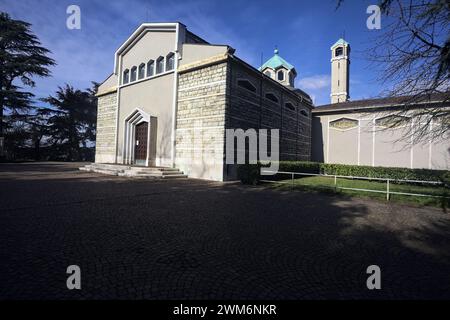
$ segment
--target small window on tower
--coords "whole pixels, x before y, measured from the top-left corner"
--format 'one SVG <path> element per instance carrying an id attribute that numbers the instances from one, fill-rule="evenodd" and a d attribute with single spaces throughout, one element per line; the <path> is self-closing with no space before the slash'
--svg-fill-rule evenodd
<path id="1" fill-rule="evenodd" d="M 265 75 L 271 77 L 271 72 L 269 71 L 264 72 Z"/>
<path id="2" fill-rule="evenodd" d="M 278 79 L 279 81 L 283 81 L 284 79 L 284 74 L 283 70 L 279 70 L 277 76 L 278 74 Z"/>
<path id="3" fill-rule="evenodd" d="M 335 55 L 336 57 L 344 55 L 343 54 L 343 48 L 341 47 L 339 47 L 335 49 Z"/>

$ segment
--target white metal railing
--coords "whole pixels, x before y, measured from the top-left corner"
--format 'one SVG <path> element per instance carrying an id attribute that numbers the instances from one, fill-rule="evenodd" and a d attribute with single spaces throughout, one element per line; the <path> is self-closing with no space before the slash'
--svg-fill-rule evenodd
<path id="1" fill-rule="evenodd" d="M 318 185 L 323 187 L 346 190 L 362 191 L 366 192 L 381 193 L 386 193 L 386 200 L 390 201 L 390 195 L 396 194 L 398 195 L 415 196 L 422 197 L 445 198 L 450 198 L 450 197 L 426 194 L 412 193 L 393 191 L 390 190 L 390 183 L 393 182 L 412 183 L 416 183 L 438 185 L 443 185 L 443 183 L 439 181 L 428 181 L 416 180 L 400 179 L 378 178 L 352 176 L 334 175 L 320 174 L 308 173 L 296 172 L 276 171 L 262 170 L 261 173 L 272 174 L 270 175 L 280 174 L 291 175 L 291 184 L 294 188 L 294 179 L 296 175 L 305 176 L 321 176 L 325 177 L 334 178 L 334 187 L 323 185 Z M 337 181 L 338 178 L 360 180 L 367 180 L 386 181 L 386 190 L 377 190 L 361 188 L 354 188 L 348 187 L 338 186 Z M 259 181 L 273 183 L 288 184 L 289 182 L 284 181 L 268 180 L 261 180 Z"/>

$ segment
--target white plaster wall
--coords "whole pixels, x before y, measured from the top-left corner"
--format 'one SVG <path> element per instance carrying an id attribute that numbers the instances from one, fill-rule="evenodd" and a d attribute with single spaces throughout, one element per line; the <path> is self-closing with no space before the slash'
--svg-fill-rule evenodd
<path id="1" fill-rule="evenodd" d="M 313 160 L 321 161 L 319 156 L 323 155 L 323 161 L 327 163 L 357 164 L 364 165 L 416 168 L 443 169 L 450 170 L 450 136 L 443 137 L 438 141 L 411 144 L 412 139 L 404 139 L 405 129 L 409 131 L 410 127 L 383 130 L 373 126 L 373 119 L 383 117 L 390 113 L 346 113 L 322 115 L 315 114 L 313 124 Z M 359 120 L 360 127 L 346 131 L 337 130 L 329 128 L 329 122 L 343 117 Z"/>

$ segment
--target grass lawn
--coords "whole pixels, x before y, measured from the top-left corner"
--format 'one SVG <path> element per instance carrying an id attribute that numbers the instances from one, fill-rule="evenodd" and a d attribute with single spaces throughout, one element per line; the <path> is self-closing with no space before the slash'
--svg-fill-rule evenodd
<path id="1" fill-rule="evenodd" d="M 340 189 L 339 187 L 348 188 L 368 189 L 382 191 L 386 191 L 386 182 L 363 180 L 357 180 L 345 178 L 337 178 L 336 189 L 333 176 L 328 177 L 320 176 L 312 176 L 310 177 L 303 177 L 294 179 L 293 184 L 291 179 L 277 181 L 272 187 L 283 190 L 294 189 L 320 191 L 347 194 L 355 196 L 361 196 L 386 200 L 386 193 L 366 192 L 368 191 Z M 397 184 L 390 182 L 390 192 L 398 192 L 424 194 L 438 196 L 443 196 L 450 197 L 450 190 L 442 186 L 438 186 L 425 184 Z M 446 199 L 429 197 L 413 196 L 390 194 L 390 200 L 399 202 L 412 203 L 423 205 L 429 205 L 443 207 L 450 207 L 450 199 Z"/>

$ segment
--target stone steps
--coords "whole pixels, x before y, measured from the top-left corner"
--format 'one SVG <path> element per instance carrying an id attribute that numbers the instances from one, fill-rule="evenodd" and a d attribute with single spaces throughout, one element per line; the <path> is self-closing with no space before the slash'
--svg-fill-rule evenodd
<path id="1" fill-rule="evenodd" d="M 160 167 L 144 167 L 115 164 L 102 164 L 95 163 L 79 168 L 79 170 L 89 172 L 94 172 L 109 175 L 119 176 L 126 177 L 143 178 L 166 179 L 174 179 L 187 178 L 187 175 L 186 175 L 178 169 L 174 168 Z"/>

